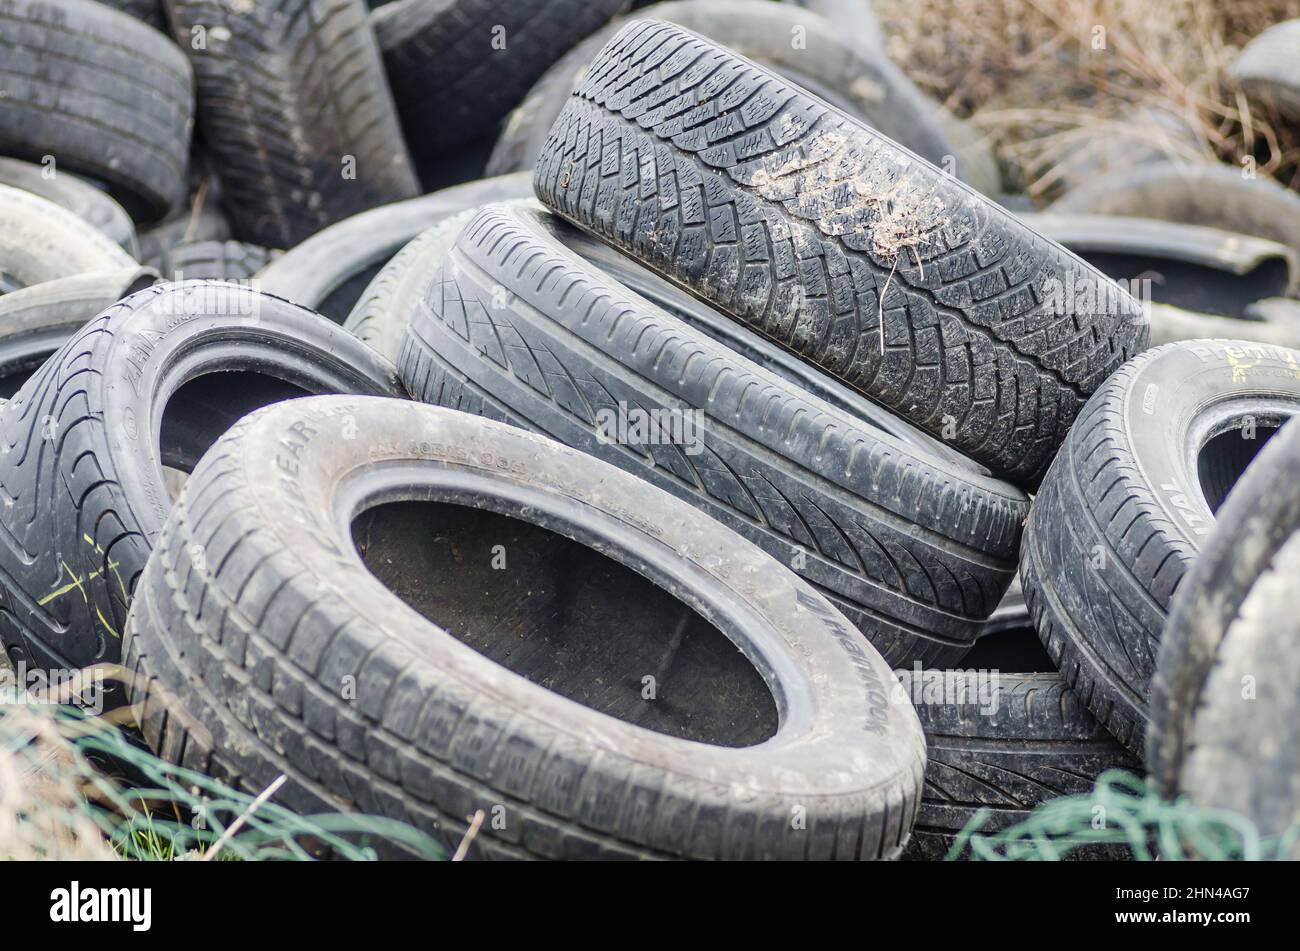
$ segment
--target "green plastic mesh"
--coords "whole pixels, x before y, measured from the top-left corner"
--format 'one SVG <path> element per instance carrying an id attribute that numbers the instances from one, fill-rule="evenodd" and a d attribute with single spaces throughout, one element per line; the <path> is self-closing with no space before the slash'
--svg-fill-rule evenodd
<path id="1" fill-rule="evenodd" d="M 379 846 L 396 845 L 417 857 L 444 858 L 446 854 L 430 836 L 396 820 L 348 813 L 300 816 L 274 802 L 274 788 L 261 796 L 237 790 L 210 776 L 169 763 L 128 740 L 126 733 L 103 720 L 86 717 L 69 708 L 10 703 L 0 706 L 0 859 L 44 858 L 137 859 L 219 858 L 229 860 L 307 860 L 326 855 L 333 859 L 366 860 L 375 858 Z M 113 778 L 96 764 L 112 763 L 112 773 L 130 779 Z"/>
<path id="2" fill-rule="evenodd" d="M 1197 807 L 1184 798 L 1172 802 L 1161 798 L 1138 775 L 1113 769 L 1101 775 L 1090 793 L 1058 798 L 1039 805 L 1024 821 L 991 833 L 980 833 L 993 814 L 989 809 L 980 810 L 958 836 L 947 856 L 948 860 L 1018 861 L 1053 860 L 1085 856 L 1107 848 L 1121 858 L 1126 850 L 1134 860 L 1262 860 L 1293 857 L 1300 839 L 1300 827 L 1280 837 L 1263 837 L 1247 818 L 1229 811 Z"/>

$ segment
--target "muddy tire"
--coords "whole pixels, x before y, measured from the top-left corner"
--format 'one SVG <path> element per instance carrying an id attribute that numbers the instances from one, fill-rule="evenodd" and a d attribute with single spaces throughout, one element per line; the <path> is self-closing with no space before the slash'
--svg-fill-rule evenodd
<path id="1" fill-rule="evenodd" d="M 122 247 L 127 253 L 138 260 L 139 250 L 133 222 L 123 207 L 106 193 L 67 172 L 57 173 L 51 178 L 47 178 L 42 167 L 31 163 L 0 157 L 0 184 L 28 191 L 66 209 L 86 221 Z"/>
<path id="2" fill-rule="evenodd" d="M 1141 764 L 1094 719 L 1056 673 L 987 673 L 932 670 L 899 672 L 902 691 L 915 706 L 927 739 L 927 767 L 922 802 L 905 859 L 942 860 L 979 809 L 987 808 L 993 813 L 978 831 L 989 834 L 1025 820 L 1036 806 L 1058 797 L 1089 792 L 1097 776 L 1111 768 L 1140 771 Z M 943 675 L 960 693 L 926 700 L 927 678 Z M 1086 849 L 1090 858 L 1132 857 L 1119 849 Z"/>
<path id="3" fill-rule="evenodd" d="M 1218 523 L 1177 594 L 1163 635 L 1151 692 L 1151 720 L 1147 750 L 1148 769 L 1158 788 L 1168 797 L 1185 790 L 1180 779 L 1192 756 L 1224 758 L 1228 733 L 1219 717 L 1227 709 L 1254 729 L 1253 703 L 1242 703 L 1243 675 L 1255 677 L 1257 702 L 1268 707 L 1282 676 L 1295 676 L 1282 668 L 1297 651 L 1294 602 L 1295 540 L 1300 529 L 1300 492 L 1295 489 L 1295 473 L 1300 465 L 1300 427 L 1289 423 L 1264 447 L 1220 510 Z M 1247 769 L 1232 764 L 1226 777 L 1244 791 L 1250 776 L 1290 776 L 1296 774 L 1256 763 Z M 1276 608 L 1277 574 L 1292 590 L 1289 612 L 1267 629 L 1260 625 Z M 1254 637 L 1268 645 L 1269 659 L 1252 670 L 1238 671 L 1242 656 L 1255 649 L 1247 642 Z M 1254 740 L 1244 741 L 1243 750 L 1262 751 L 1265 733 L 1277 734 L 1274 727 L 1262 727 Z M 1294 740 L 1280 747 L 1295 752 Z"/>
<path id="4" fill-rule="evenodd" d="M 328 225 L 369 208 L 418 195 L 419 188 L 398 122 L 362 0 L 277 0 L 235 7 L 220 0 L 167 0 L 173 25 L 194 66 L 201 134 L 222 180 L 224 205 L 236 238 L 270 247 L 289 248 Z M 191 49 L 191 30 L 197 26 L 206 30 L 207 49 Z"/>
<path id="5" fill-rule="evenodd" d="M 732 51 L 760 63 L 817 94 L 935 164 L 943 164 L 946 157 L 957 158 L 961 152 L 947 131 L 942 114 L 879 49 L 864 47 L 854 41 L 855 23 L 825 19 L 821 7 L 855 4 L 791 4 L 757 4 L 741 0 L 677 0 L 636 10 L 635 18 L 668 21 L 725 44 Z M 626 24 L 621 20 L 583 40 L 547 71 L 510 115 L 488 163 L 487 174 L 499 174 L 533 168 L 542 152 L 550 130 L 564 108 L 574 88 L 606 43 Z M 795 30 L 805 43 L 797 48 L 791 40 Z M 958 161 L 954 171 L 964 179 L 965 163 Z"/>
<path id="6" fill-rule="evenodd" d="M 253 789 L 287 775 L 276 801 L 303 814 L 350 809 L 398 818 L 432 833 L 452 850 L 477 809 L 505 820 L 481 824 L 471 855 L 508 858 L 889 858 L 906 842 L 924 766 L 923 738 L 910 705 L 890 701 L 890 670 L 824 598 L 757 549 L 681 501 L 597 460 L 511 427 L 416 403 L 320 397 L 288 403 L 251 417 L 213 447 L 182 492 L 132 607 L 126 662 L 139 674 L 135 707 L 147 739 L 161 755 Z M 644 700 L 641 671 L 656 675 L 658 704 Z M 491 569 L 493 544 L 505 547 L 509 570 Z M 356 680 L 356 700 L 341 699 L 341 677 Z M 806 811 L 806 831 L 793 831 L 790 816 Z M 351 533 L 336 515 L 353 512 Z M 772 694 L 784 697 L 779 723 Z"/>
<path id="7" fill-rule="evenodd" d="M 398 365 L 413 397 L 523 426 L 624 468 L 701 509 L 802 574 L 855 623 L 890 663 L 953 664 L 969 647 L 1010 581 L 1026 500 L 1019 490 L 897 438 L 815 396 L 806 386 L 773 373 L 642 297 L 564 244 L 569 227 L 533 203 L 493 205 L 476 215 L 428 277 L 423 304 L 414 308 Z M 679 312 L 696 303 L 679 291 Z"/>
<path id="8" fill-rule="evenodd" d="M 356 215 L 325 229 L 275 260 L 258 274 L 260 290 L 280 296 L 317 311 L 341 323 L 354 308 L 360 296 L 387 261 L 418 234 L 454 214 L 496 201 L 527 197 L 531 192 L 530 176 L 523 173 L 467 183 Z"/>
<path id="9" fill-rule="evenodd" d="M 52 154 L 59 167 L 103 183 L 137 221 L 158 220 L 183 197 L 193 114 L 192 75 L 184 54 L 165 36 L 128 15 L 91 0 L 62 0 L 57 4 L 34 0 L 10 0 L 0 12 L 0 35 L 5 36 L 5 54 L 0 72 L 5 94 L 0 99 L 0 154 L 39 163 Z"/>
<path id="10" fill-rule="evenodd" d="M 28 287 L 0 297 L 0 399 L 10 400 L 27 378 L 86 323 L 123 298 L 152 284 L 157 277 L 156 272 L 143 268 L 128 268 L 123 270 L 75 275 Z"/>
<path id="11" fill-rule="evenodd" d="M 138 267 L 137 262 L 119 245 L 84 219 L 52 202 L 22 189 L 0 185 L 0 282 L 12 289 L 31 286 L 60 278 L 91 272 L 119 271 Z"/>
<path id="12" fill-rule="evenodd" d="M 565 52 L 628 5 L 628 0 L 513 0 L 505 5 L 496 0 L 446 0 L 434 4 L 423 0 L 399 0 L 380 8 L 370 17 L 404 129 L 416 159 L 423 164 L 487 131 L 523 98 L 534 81 Z"/>
<path id="13" fill-rule="evenodd" d="M 1155 667 L 1157 649 L 1171 600 L 1209 535 L 1224 497 L 1272 432 L 1300 408 L 1300 352 L 1240 341 L 1207 340 L 1166 346 L 1145 352 L 1125 365 L 1089 402 L 1042 484 L 1032 506 L 1022 546 L 1021 578 L 1027 604 L 1044 646 L 1084 704 L 1126 746 L 1140 754 L 1146 731 L 1148 690 Z"/>
<path id="14" fill-rule="evenodd" d="M 91 320 L 27 381 L 0 415 L 0 484 L 7 502 L 0 517 L 9 544 L 0 548 L 0 636 L 12 656 L 41 669 L 71 669 L 118 660 L 129 597 L 170 505 L 163 466 L 187 473 L 220 433 L 251 409 L 283 398 L 325 392 L 401 395 L 392 366 L 343 331 L 313 313 L 235 285 L 189 282 L 159 285 L 134 294 Z"/>
<path id="15" fill-rule="evenodd" d="M 1109 280 L 960 183 L 830 106 L 762 68 L 676 26 L 635 20 L 606 45 L 561 113 L 538 162 L 534 184 L 543 202 L 889 408 L 1018 484 L 1034 486 L 1089 394 L 1128 356 L 1145 348 L 1146 326 L 1140 307 Z M 1063 287 L 1088 287 L 1087 308 Z"/>

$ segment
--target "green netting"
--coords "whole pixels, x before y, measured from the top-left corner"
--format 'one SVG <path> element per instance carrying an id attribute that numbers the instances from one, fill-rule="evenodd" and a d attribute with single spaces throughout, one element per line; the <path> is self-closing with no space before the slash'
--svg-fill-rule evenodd
<path id="1" fill-rule="evenodd" d="M 207 775 L 166 762 L 130 741 L 122 730 L 103 720 L 87 717 L 69 708 L 36 707 L 0 704 L 0 858 L 127 858 L 140 860 L 212 857 L 243 860 L 306 860 L 326 855 L 347 860 L 373 860 L 379 846 L 400 845 L 405 852 L 431 859 L 446 857 L 443 850 L 430 836 L 396 820 L 353 814 L 298 815 L 274 802 L 274 787 L 255 795 L 237 790 Z M 113 778 L 95 764 L 111 763 L 112 773 L 130 779 Z"/>
<path id="2" fill-rule="evenodd" d="M 1261 860 L 1293 857 L 1300 842 L 1300 827 L 1280 837 L 1263 837 L 1247 818 L 1229 811 L 1197 807 L 1183 798 L 1172 802 L 1161 798 L 1140 778 L 1123 770 L 1111 770 L 1099 777 L 1091 793 L 1059 798 L 1039 805 L 1025 821 L 991 833 L 980 832 L 992 816 L 991 810 L 980 810 L 957 837 L 947 859 L 1010 861 L 1056 860 L 1102 854 L 1141 860 Z"/>

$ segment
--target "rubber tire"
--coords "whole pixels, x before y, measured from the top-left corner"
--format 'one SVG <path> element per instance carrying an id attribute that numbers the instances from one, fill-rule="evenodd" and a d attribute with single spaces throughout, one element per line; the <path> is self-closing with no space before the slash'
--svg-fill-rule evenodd
<path id="1" fill-rule="evenodd" d="M 1021 554 L 1021 579 L 1026 602 L 1045 648 L 1086 706 L 1126 746 L 1140 755 L 1145 738 L 1148 690 L 1170 602 L 1214 525 L 1214 502 L 1188 460 L 1198 458 L 1202 444 L 1217 431 L 1200 432 L 1202 426 L 1217 421 L 1225 427 L 1252 415 L 1260 429 L 1300 409 L 1300 352 L 1239 341 L 1200 341 L 1157 347 L 1130 361 L 1090 400 L 1042 484 L 1028 517 Z M 1227 465 L 1209 474 L 1215 486 L 1229 481 L 1234 471 Z"/>
<path id="2" fill-rule="evenodd" d="M 1103 175 L 1069 191 L 1051 205 L 1049 211 L 1142 217 L 1214 227 L 1236 233 L 1259 236 L 1284 244 L 1300 253 L 1300 196 L 1268 178 L 1245 179 L 1240 169 L 1219 163 L 1187 165 L 1164 162 L 1153 162 Z"/>
<path id="3" fill-rule="evenodd" d="M 128 14 L 164 33 L 167 29 L 166 15 L 163 6 L 163 0 L 98 0 L 102 3 Z"/>
<path id="4" fill-rule="evenodd" d="M 960 154 L 948 131 L 941 113 L 879 49 L 865 48 L 855 41 L 856 24 L 827 20 L 818 12 L 791 4 L 753 3 L 748 0 L 676 0 L 639 9 L 631 19 L 667 21 L 710 38 L 827 98 L 844 111 L 937 165 Z M 619 20 L 582 41 L 546 72 L 510 116 L 487 164 L 487 174 L 499 174 L 533 168 L 543 151 L 549 133 L 575 87 L 604 46 L 628 21 Z M 795 49 L 793 36 L 802 36 L 806 47 Z M 957 163 L 956 174 L 965 179 L 965 163 Z"/>
<path id="5" fill-rule="evenodd" d="M 13 159 L 0 157 L 0 184 L 28 191 L 56 204 L 75 214 L 109 237 L 135 259 L 139 260 L 139 249 L 133 222 L 122 206 L 103 191 L 67 172 L 57 172 L 47 179 L 41 166 Z"/>
<path id="6" fill-rule="evenodd" d="M 117 271 L 139 267 L 137 262 L 115 242 L 82 218 L 52 202 L 22 189 L 0 185 L 0 271 L 20 287 L 27 287 L 64 277 L 90 272 Z"/>
<path id="7" fill-rule="evenodd" d="M 163 273 L 167 279 L 173 281 L 185 279 L 242 282 L 250 281 L 279 253 L 258 245 L 235 241 L 192 241 L 173 246 L 163 256 Z"/>
<path id="8" fill-rule="evenodd" d="M 1179 777 L 1196 744 L 1198 718 L 1204 710 L 1240 701 L 1242 684 L 1222 686 L 1225 673 L 1241 651 L 1247 651 L 1246 639 L 1257 636 L 1273 651 L 1269 660 L 1249 672 L 1258 680 L 1257 701 L 1264 699 L 1265 687 L 1275 680 L 1292 653 L 1281 648 L 1297 632 L 1293 610 L 1271 630 L 1259 631 L 1260 613 L 1269 610 L 1267 590 L 1277 584 L 1269 578 L 1294 556 L 1282 550 L 1294 546 L 1300 527 L 1300 492 L 1295 489 L 1294 475 L 1300 465 L 1300 427 L 1291 422 L 1269 440 L 1225 501 L 1217 523 L 1194 566 L 1175 597 L 1162 638 L 1151 693 L 1151 719 L 1146 750 L 1149 773 L 1158 791 L 1171 798 L 1180 791 Z M 1246 771 L 1234 767 L 1229 777 L 1244 786 L 1247 775 L 1288 776 L 1282 772 L 1257 773 L 1258 765 Z M 1200 734 L 1215 750 L 1222 750 L 1221 738 Z M 1263 749 L 1261 741 L 1251 740 L 1246 749 L 1257 752 Z M 1247 710 L 1237 709 L 1245 722 L 1253 719 Z"/>
<path id="9" fill-rule="evenodd" d="M 952 436 L 946 441 L 1018 485 L 1035 485 L 1087 396 L 1129 355 L 1145 348 L 1146 328 L 1140 305 L 1079 259 L 1026 229 L 1000 207 L 838 111 L 760 68 L 683 29 L 655 21 L 634 21 L 609 42 L 565 107 L 536 166 L 535 191 L 545 204 L 808 359 L 928 432 Z M 915 215 L 918 246 L 909 254 L 901 245 L 892 263 L 873 249 L 874 236 Z M 889 221 L 880 229 L 882 201 L 859 200 L 852 212 L 836 207 L 854 183 L 888 195 Z M 876 352 L 878 295 L 888 284 L 885 311 L 892 351 L 883 361 Z M 1078 285 L 1094 289 L 1101 314 L 1074 308 L 1081 296 L 1061 291 Z M 679 112 L 690 104 L 700 118 L 733 107 L 715 123 L 693 125 Z M 742 133 L 739 139 L 711 146 L 707 138 Z M 806 150 L 820 148 L 822 158 L 798 159 Z"/>
<path id="10" fill-rule="evenodd" d="M 224 205 L 236 238 L 269 247 L 289 248 L 328 225 L 369 208 L 418 195 L 420 190 L 402 135 L 363 0 L 273 0 L 236 7 L 221 0 L 166 0 L 174 31 L 188 50 L 191 28 L 201 26 L 207 29 L 207 49 L 189 51 L 196 78 L 200 131 L 222 180 Z"/>
<path id="11" fill-rule="evenodd" d="M 1300 311 L 1291 319 L 1282 310 L 1300 309 L 1296 302 L 1284 299 L 1268 298 L 1281 304 L 1283 308 L 1257 309 L 1256 305 L 1249 305 L 1246 311 L 1249 320 L 1195 312 L 1154 302 L 1149 304 L 1150 347 L 1181 341 L 1214 338 L 1238 339 L 1295 349 L 1300 347 Z"/>
<path id="12" fill-rule="evenodd" d="M 148 567 L 131 613 L 127 662 L 146 686 L 136 714 L 150 743 L 161 755 L 253 789 L 287 775 L 275 801 L 302 814 L 349 809 L 398 818 L 432 833 L 454 849 L 475 810 L 504 806 L 504 830 L 484 822 L 471 850 L 483 857 L 890 858 L 905 844 L 924 768 L 923 736 L 909 705 L 890 702 L 890 670 L 821 596 L 761 552 L 679 500 L 597 460 L 517 429 L 426 405 L 369 399 L 319 398 L 293 401 L 252 416 L 213 447 L 184 489 Z M 546 527 L 621 562 L 709 619 L 755 664 L 781 705 L 781 727 L 758 746 L 725 749 L 651 732 L 562 697 L 507 670 L 414 612 L 365 568 L 339 512 L 362 508 L 378 497 L 455 500 Z M 337 686 L 341 676 L 356 677 L 356 701 L 342 699 Z M 790 820 L 800 806 L 806 813 L 806 832 Z M 196 544 L 206 553 L 197 565 L 190 554 Z"/>
<path id="13" fill-rule="evenodd" d="M 392 366 L 333 324 L 296 306 L 232 284 L 190 282 L 159 285 L 135 294 L 90 321 L 30 378 L 0 416 L 0 483 L 6 503 L 0 513 L 0 532 L 10 543 L 0 547 L 0 637 L 13 657 L 41 669 L 75 669 L 99 662 L 118 662 L 128 599 L 170 507 L 162 465 L 187 471 L 214 436 L 213 429 L 233 424 L 246 404 L 284 395 L 276 388 L 250 389 L 246 379 L 222 400 L 171 400 L 176 388 L 188 380 L 226 370 L 244 370 L 306 391 L 404 395 Z M 160 457 L 162 408 L 172 401 L 175 436 Z"/>
<path id="14" fill-rule="evenodd" d="M 184 54 L 165 36 L 128 15 L 91 0 L 61 0 L 57 5 L 41 0 L 8 0 L 0 14 L 5 95 L 0 101 L 0 154 L 39 163 L 47 155 L 53 155 L 59 167 L 105 184 L 136 221 L 156 221 L 183 198 L 193 113 L 192 74 Z"/>
<path id="15" fill-rule="evenodd" d="M 283 297 L 342 322 L 352 310 L 362 292 L 386 262 L 419 233 L 458 212 L 500 200 L 525 197 L 531 194 L 530 176 L 524 173 L 463 184 L 359 214 L 325 229 L 270 263 L 257 276 L 262 291 Z"/>
<path id="16" fill-rule="evenodd" d="M 534 81 L 562 55 L 628 5 L 628 0 L 512 0 L 507 5 L 495 0 L 402 0 L 384 5 L 370 16 L 411 151 L 421 165 L 491 129 L 528 91 Z M 502 35 L 507 48 L 495 49 L 494 40 Z"/>
<path id="17" fill-rule="evenodd" d="M 0 296 L 0 398 L 10 399 L 31 374 L 89 320 L 121 299 L 152 284 L 158 275 L 151 269 L 135 267 L 117 271 L 87 273 L 58 279 Z"/>
<path id="18" fill-rule="evenodd" d="M 899 681 L 905 696 L 913 702 L 927 737 L 927 769 L 921 807 L 904 860 L 941 860 L 949 853 L 956 837 L 983 807 L 993 813 L 977 831 L 989 834 L 1026 820 L 1034 808 L 1057 797 L 1090 792 L 1097 776 L 1111 768 L 1140 772 L 1140 764 L 1089 714 L 1058 674 L 981 672 L 931 670 L 922 672 L 899 671 Z M 926 676 L 953 676 L 952 689 L 966 689 L 975 702 L 962 703 L 947 694 L 939 701 L 926 701 Z M 1110 858 L 1132 857 L 1125 849 L 1093 847 L 1071 857 Z M 995 693 L 980 695 L 981 688 Z"/>
<path id="19" fill-rule="evenodd" d="M 1300 117 L 1300 70 L 1296 66 L 1297 52 L 1300 48 L 1300 20 L 1292 19 L 1274 25 L 1255 36 L 1234 59 L 1226 71 L 1228 77 L 1237 84 L 1250 100 L 1262 103 L 1276 110 L 1282 116 L 1293 121 Z"/>
<path id="20" fill-rule="evenodd" d="M 412 316 L 397 366 L 412 397 L 523 426 L 618 466 L 691 503 L 790 566 L 813 584 L 866 635 L 892 666 L 918 660 L 937 665 L 956 662 L 968 649 L 1010 582 L 1027 500 L 1013 487 L 933 456 L 843 412 L 738 354 L 630 291 L 562 245 L 549 231 L 564 226 L 531 202 L 489 206 L 467 224 L 428 282 L 429 292 Z M 601 412 L 616 413 L 620 402 L 646 411 L 700 409 L 698 455 L 680 444 L 611 438 Z M 484 306 L 496 296 L 504 306 Z"/>

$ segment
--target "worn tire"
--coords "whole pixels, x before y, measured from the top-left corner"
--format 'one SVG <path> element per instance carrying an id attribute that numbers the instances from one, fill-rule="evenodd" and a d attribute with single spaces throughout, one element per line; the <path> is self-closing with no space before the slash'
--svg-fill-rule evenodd
<path id="1" fill-rule="evenodd" d="M 854 41 L 854 24 L 824 19 L 813 3 L 811 12 L 791 4 L 753 3 L 746 0 L 679 0 L 640 8 L 632 18 L 665 20 L 725 44 L 728 48 L 817 93 L 856 118 L 937 165 L 960 151 L 949 135 L 942 114 L 880 50 L 865 47 Z M 604 45 L 627 23 L 622 19 L 585 39 L 551 67 L 510 115 L 486 167 L 489 175 L 533 168 L 542 153 L 550 131 L 574 89 Z M 806 45 L 795 49 L 792 31 L 798 29 Z M 965 163 L 957 162 L 956 173 L 965 179 Z"/>
<path id="2" fill-rule="evenodd" d="M 565 52 L 628 5 L 628 0 L 512 0 L 508 5 L 495 0 L 400 0 L 386 4 L 370 16 L 404 129 L 416 159 L 422 164 L 486 131 L 522 99 L 534 81 Z M 494 44 L 504 40 L 504 50 Z"/>
<path id="3" fill-rule="evenodd" d="M 1210 532 L 1223 497 L 1275 426 L 1300 409 L 1300 352 L 1241 341 L 1209 340 L 1170 345 L 1145 352 L 1126 364 L 1092 397 L 1041 485 L 1030 512 L 1022 547 L 1021 578 L 1026 601 L 1043 644 L 1081 700 L 1122 743 L 1140 754 L 1146 729 L 1147 695 L 1170 602 Z M 1240 438 L 1252 418 L 1254 439 Z"/>
<path id="4" fill-rule="evenodd" d="M 1294 120 L 1300 118 L 1300 70 L 1297 66 L 1300 50 L 1300 19 L 1292 19 L 1274 25 L 1254 37 L 1228 66 L 1227 76 L 1241 87 L 1249 99 L 1266 104 L 1288 119 Z"/>
<path id="5" fill-rule="evenodd" d="M 809 388 L 771 372 L 635 293 L 564 245 L 555 232 L 571 230 L 532 202 L 489 206 L 466 225 L 439 265 L 429 264 L 425 299 L 413 309 L 398 366 L 413 397 L 523 426 L 622 467 L 694 505 L 798 571 L 859 627 L 890 663 L 952 664 L 966 652 L 1010 581 L 1026 504 L 1022 493 L 963 464 L 955 464 L 820 399 Z M 697 410 L 698 422 L 678 428 L 638 434 L 631 425 Z M 643 413 L 635 418 L 626 410 L 627 433 L 616 427 L 624 406 Z"/>
<path id="6" fill-rule="evenodd" d="M 235 7 L 220 0 L 167 0 L 174 30 L 187 46 L 191 28 L 201 26 L 207 29 L 207 50 L 189 50 L 195 73 L 201 136 L 211 151 L 222 182 L 224 205 L 237 238 L 269 247 L 289 248 L 328 225 L 369 208 L 417 195 L 420 191 L 398 122 L 363 0 L 271 0 Z"/>
<path id="7" fill-rule="evenodd" d="M 1129 355 L 1143 349 L 1147 331 L 1139 304 L 1082 261 L 1020 225 L 1015 218 L 917 157 L 772 73 L 680 28 L 655 21 L 634 21 L 607 44 L 560 115 L 537 165 L 534 188 L 543 202 L 813 362 L 932 434 L 950 433 L 950 443 L 1011 481 L 1035 485 L 1088 394 Z M 1083 285 L 1095 307 L 1075 307 L 1082 298 L 1063 289 Z M 883 331 L 889 352 L 879 355 L 876 340 Z M 882 294 L 886 327 L 876 316 Z"/>
<path id="8" fill-rule="evenodd" d="M 132 605 L 127 663 L 135 671 L 136 711 L 147 739 L 161 755 L 254 790 L 287 775 L 275 801 L 302 813 L 353 809 L 397 818 L 429 831 L 453 849 L 478 808 L 507 820 L 482 824 L 471 853 L 482 857 L 887 858 L 898 854 L 908 835 L 924 765 L 923 737 L 910 706 L 890 701 L 890 670 L 820 595 L 757 549 L 684 503 L 599 461 L 515 428 L 416 403 L 357 398 L 298 400 L 252 416 L 213 447 L 181 494 Z M 487 545 L 502 531 L 451 535 L 452 555 L 423 531 L 419 551 L 437 557 L 419 584 L 434 587 L 439 606 L 418 611 L 389 587 L 384 532 L 361 559 L 339 512 L 359 513 L 363 546 L 372 505 L 402 500 L 453 503 L 470 526 L 507 524 L 517 533 L 548 529 L 546 541 L 603 566 L 615 561 L 642 603 L 619 603 L 615 582 L 601 582 L 592 601 L 617 619 L 585 632 L 595 643 L 552 641 L 581 630 L 582 617 L 545 614 L 538 633 L 515 631 L 516 612 L 547 592 L 512 590 L 549 552 L 511 541 L 512 571 L 491 572 Z M 713 623 L 713 655 L 687 613 L 678 646 L 671 627 L 628 639 L 626 624 L 664 604 Z M 697 725 L 642 698 L 641 680 L 618 677 L 624 664 L 664 673 L 658 691 L 667 705 L 722 712 Z M 452 626 L 463 605 L 476 606 L 480 578 L 500 595 L 483 605 L 491 616 Z M 763 715 L 750 714 L 755 685 L 783 698 L 779 725 L 770 695 Z M 574 677 L 550 665 L 557 649 L 576 667 Z M 342 699 L 338 684 L 355 676 L 356 700 Z M 796 806 L 807 812 L 806 832 L 791 828 Z M 666 666 L 679 651 L 678 680 Z"/>
<path id="9" fill-rule="evenodd" d="M 1182 772 L 1199 739 L 1208 742 L 1222 756 L 1222 726 L 1212 728 L 1221 735 L 1198 734 L 1197 720 L 1205 710 L 1236 705 L 1238 715 L 1249 722 L 1253 715 L 1240 704 L 1242 683 L 1223 685 L 1242 653 L 1253 649 L 1245 640 L 1259 636 L 1269 645 L 1270 659 L 1246 673 L 1256 677 L 1258 701 L 1278 683 L 1281 667 L 1295 651 L 1284 649 L 1281 641 L 1297 632 L 1292 602 L 1289 613 L 1271 629 L 1259 630 L 1262 615 L 1270 610 L 1268 591 L 1278 585 L 1270 576 L 1281 574 L 1284 566 L 1293 565 L 1293 553 L 1284 553 L 1300 533 L 1300 493 L 1295 486 L 1295 474 L 1300 468 L 1300 426 L 1288 424 L 1264 447 L 1223 505 L 1216 526 L 1174 600 L 1161 642 L 1151 693 L 1151 717 L 1147 747 L 1147 765 L 1158 790 L 1171 797 L 1179 792 Z M 1246 770 L 1233 767 L 1230 781 L 1244 784 L 1245 775 L 1260 773 L 1259 765 Z M 1261 740 L 1250 740 L 1247 749 L 1262 750 Z M 1268 768 L 1264 773 L 1276 776 L 1294 775 Z M 1284 576 L 1293 589 L 1296 573 Z"/>
<path id="10" fill-rule="evenodd" d="M 258 245 L 235 241 L 192 241 L 173 246 L 164 254 L 162 272 L 166 280 L 220 280 L 238 282 L 249 281 L 266 266 L 279 253 Z"/>
<path id="11" fill-rule="evenodd" d="M 53 178 L 47 178 L 42 167 L 31 163 L 0 157 L 0 184 L 28 191 L 60 206 L 82 218 L 122 247 L 133 258 L 139 259 L 139 250 L 134 224 L 124 208 L 105 192 L 67 172 L 56 173 Z"/>
<path id="12" fill-rule="evenodd" d="M 98 0 L 102 3 L 119 10 L 161 31 L 166 31 L 167 27 L 165 12 L 163 6 L 163 0 Z"/>
<path id="13" fill-rule="evenodd" d="M 35 162 L 53 154 L 59 167 L 104 183 L 137 221 L 159 219 L 183 197 L 193 114 L 192 75 L 184 54 L 166 37 L 128 15 L 91 0 L 8 0 L 0 12 L 0 77 L 5 93 L 0 99 L 0 154 Z"/>
<path id="14" fill-rule="evenodd" d="M 28 380 L 0 416 L 0 538 L 0 638 L 13 656 L 41 669 L 76 669 L 100 661 L 117 662 L 128 599 L 170 505 L 162 466 L 188 471 L 219 433 L 252 408 L 297 394 L 331 392 L 401 395 L 392 366 L 337 327 L 306 310 L 236 285 L 187 281 L 144 289 L 93 318 Z"/>
<path id="15" fill-rule="evenodd" d="M 0 399 L 10 400 L 31 374 L 87 322 L 107 308 L 128 295 L 151 285 L 158 276 L 154 270 L 135 267 L 118 271 L 94 272 L 61 278 L 0 296 Z"/>
<path id="16" fill-rule="evenodd" d="M 137 262 L 120 246 L 84 219 L 54 203 L 22 189 L 0 185 L 0 281 L 14 287 L 27 287 L 61 278 L 89 272 L 118 271 L 138 267 Z"/>
<path id="17" fill-rule="evenodd" d="M 1036 806 L 1058 797 L 1089 792 L 1100 773 L 1113 768 L 1140 772 L 1140 763 L 1094 719 L 1056 673 L 1014 673 L 930 670 L 898 672 L 902 691 L 915 706 L 927 739 L 927 767 L 922 802 L 905 859 L 943 860 L 961 832 L 981 808 L 993 813 L 977 831 L 989 834 L 1025 820 Z M 944 676 L 957 692 L 927 700 L 927 677 Z M 1081 849 L 1091 858 L 1122 858 L 1121 849 Z"/>
<path id="18" fill-rule="evenodd" d="M 388 260 L 417 235 L 451 215 L 495 201 L 526 197 L 531 193 L 530 175 L 523 173 L 467 183 L 356 215 L 321 231 L 275 260 L 257 274 L 262 291 L 280 296 L 320 312 L 341 324 L 353 308 L 364 290 Z"/>
<path id="19" fill-rule="evenodd" d="M 1300 350 L 1300 305 L 1290 300 L 1280 300 L 1277 306 L 1262 308 L 1252 305 L 1246 308 L 1247 320 L 1191 311 L 1164 304 L 1152 303 L 1148 306 L 1151 347 L 1182 341 L 1213 338 L 1239 339 Z"/>

